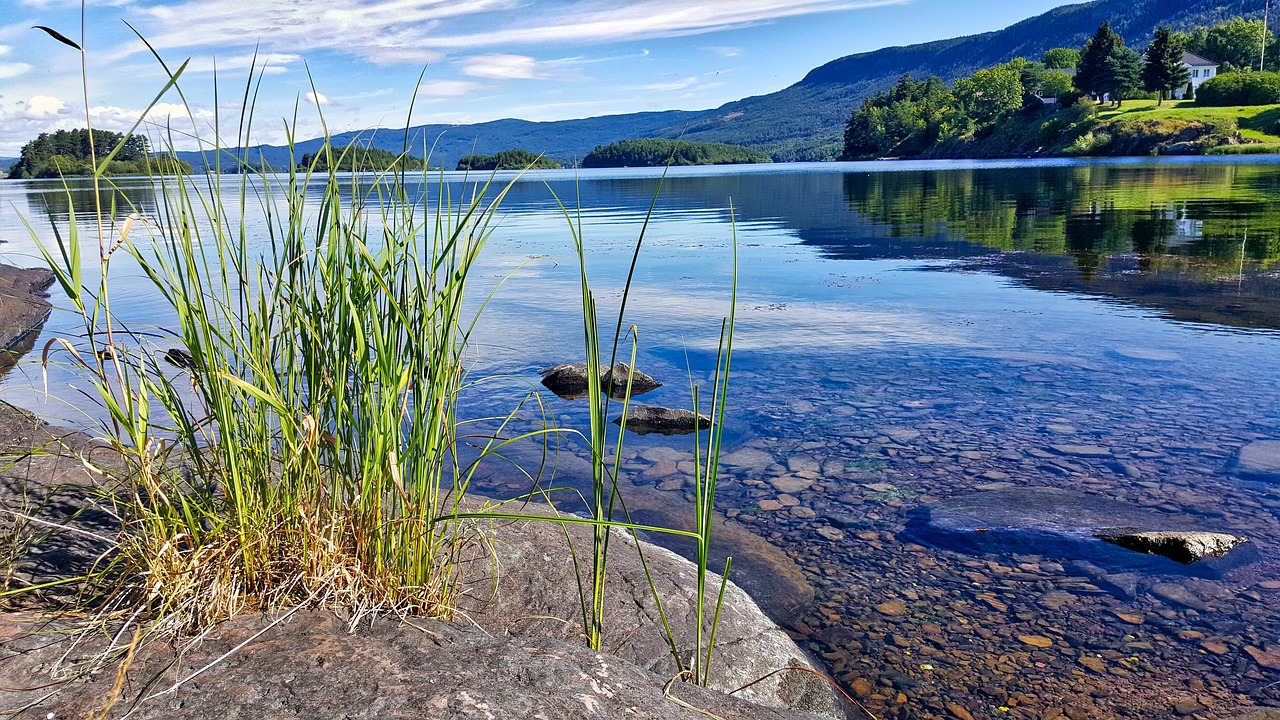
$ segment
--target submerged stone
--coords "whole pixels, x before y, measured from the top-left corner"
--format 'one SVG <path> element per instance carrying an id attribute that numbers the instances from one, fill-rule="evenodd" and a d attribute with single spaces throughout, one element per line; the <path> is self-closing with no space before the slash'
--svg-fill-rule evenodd
<path id="1" fill-rule="evenodd" d="M 710 428 L 712 422 L 708 416 L 695 413 L 689 410 L 645 405 L 634 405 L 628 409 L 625 426 L 626 430 L 642 435 L 654 433 L 666 435 L 683 435 Z M 617 425 L 623 425 L 623 417 L 614 418 L 613 423 Z"/>
<path id="2" fill-rule="evenodd" d="M 970 553 L 1009 553 L 1036 554 L 1096 564 L 1105 574 L 1136 570 L 1169 573 L 1215 576 L 1256 558 L 1256 552 L 1246 550 L 1244 539 L 1230 534 L 1207 531 L 1195 527 L 1192 519 L 1174 516 L 1103 497 L 1046 487 L 1023 487 L 985 491 L 943 500 L 920 512 L 908 525 L 907 534 L 924 543 Z"/>
<path id="3" fill-rule="evenodd" d="M 1235 466 L 1236 474 L 1246 478 L 1280 482 L 1280 440 L 1257 440 L 1246 445 L 1240 450 Z"/>
<path id="4" fill-rule="evenodd" d="M 171 348 L 165 352 L 164 358 L 167 362 L 176 367 L 184 369 L 188 369 L 194 367 L 194 359 L 191 353 L 184 348 Z"/>
<path id="5" fill-rule="evenodd" d="M 561 398 L 571 400 L 588 397 L 589 375 L 586 363 L 574 363 L 557 365 L 540 371 L 543 385 Z M 628 376 L 631 378 L 631 398 L 651 391 L 663 385 L 647 374 L 633 369 L 626 363 L 619 363 L 613 367 L 612 374 L 607 367 L 602 365 L 599 369 L 601 392 L 609 392 L 613 399 L 624 399 L 626 395 Z"/>
<path id="6" fill-rule="evenodd" d="M 1247 538 L 1225 533 L 1192 531 L 1145 531 L 1098 534 L 1099 539 L 1137 552 L 1160 555 L 1187 565 L 1208 558 L 1222 558 L 1239 545 L 1248 542 Z"/>

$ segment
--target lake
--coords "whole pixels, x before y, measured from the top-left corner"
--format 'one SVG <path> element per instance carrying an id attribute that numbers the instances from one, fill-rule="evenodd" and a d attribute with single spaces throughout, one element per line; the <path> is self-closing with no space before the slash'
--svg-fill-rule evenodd
<path id="1" fill-rule="evenodd" d="M 514 185 L 481 266 L 478 294 L 505 280 L 475 333 L 473 374 L 504 377 L 467 405 L 474 415 L 511 406 L 538 384 L 538 369 L 582 358 L 578 271 L 564 215 L 549 189 L 579 212 L 603 317 L 616 310 L 632 249 L 653 203 L 626 319 L 638 327 L 638 367 L 666 384 L 640 402 L 687 408 L 690 380 L 706 383 L 729 302 L 735 240 L 738 254 L 738 319 L 719 509 L 799 571 L 772 573 L 768 553 L 725 531 L 738 579 L 877 717 L 1230 718 L 1253 707 L 1280 706 L 1280 482 L 1239 465 L 1242 448 L 1280 435 L 1280 161 L 1170 160 L 850 163 L 673 169 L 664 180 L 656 170 L 547 172 Z M 1122 549 L 1091 538 L 1089 519 L 1099 514 L 1250 538 L 1225 558 L 1187 565 Z M 661 517 L 687 507 L 692 437 L 627 436 L 623 459 L 643 511 Z M 45 239 L 69 215 L 65 192 L 54 182 L 2 181 L 0 187 L 0 250 L 11 265 L 39 264 L 21 216 Z M 2 379 L 0 397 L 58 422 L 83 425 L 97 417 L 61 366 L 50 369 L 51 398 L 42 396 L 38 358 L 26 357 Z M 138 273 L 121 265 L 117 313 L 157 332 L 157 347 L 173 346 L 162 330 L 169 320 Z M 548 483 L 581 484 L 584 448 L 568 442 Z M 528 490 L 511 470 L 495 467 L 478 481 L 486 492 L 509 496 Z M 544 393 L 546 408 L 566 427 L 582 427 L 584 407 Z M 159 199 L 150 182 L 125 180 L 118 191 L 147 212 Z M 67 313 L 54 313 L 38 342 L 77 331 Z M 93 196 L 78 184 L 72 199 L 81 208 Z M 449 172 L 445 180 L 458 193 L 465 179 Z M 535 463 L 533 449 L 512 459 Z"/>

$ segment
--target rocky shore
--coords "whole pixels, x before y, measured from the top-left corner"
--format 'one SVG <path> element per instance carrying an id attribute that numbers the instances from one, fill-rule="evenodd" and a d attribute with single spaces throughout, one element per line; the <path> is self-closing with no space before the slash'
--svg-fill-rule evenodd
<path id="1" fill-rule="evenodd" d="M 674 680 L 678 670 L 663 636 L 652 594 L 629 537 L 619 535 L 611 558 L 607 653 L 591 652 L 581 638 L 577 587 L 560 527 L 540 521 L 498 523 L 482 529 L 490 541 L 463 567 L 466 585 L 455 621 L 382 619 L 362 623 L 351 633 L 346 619 L 331 611 L 305 609 L 280 617 L 246 616 L 230 621 L 191 647 L 157 642 L 144 645 L 124 664 L 78 674 L 76 666 L 106 648 L 101 638 L 76 644 L 65 631 L 75 623 L 23 599 L 0 607 L 0 708 L 12 717 L 185 718 L 337 717 L 576 718 L 589 717 L 765 719 L 839 717 L 844 713 L 829 685 L 811 671 L 810 659 L 732 582 L 726 590 L 710 690 Z M 0 560 L 0 572 L 6 585 L 54 579 L 87 567 L 104 548 L 85 534 L 43 532 L 41 523 L 72 523 L 107 535 L 114 531 L 108 516 L 79 512 L 96 480 L 81 459 L 103 450 L 85 434 L 47 425 L 19 408 L 0 406 L 0 537 L 9 550 Z M 41 295 L 53 279 L 47 272 L 0 267 L 0 339 L 12 355 L 30 347 L 50 307 Z M 694 566 L 665 549 L 646 545 L 645 554 L 678 645 L 686 654 L 692 649 L 695 614 L 692 592 Z M 581 530 L 570 532 L 579 548 L 591 546 Z"/>

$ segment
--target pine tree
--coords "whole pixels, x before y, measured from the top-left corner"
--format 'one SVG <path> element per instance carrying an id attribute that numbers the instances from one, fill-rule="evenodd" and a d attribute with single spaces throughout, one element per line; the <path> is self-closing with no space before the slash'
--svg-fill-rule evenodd
<path id="1" fill-rule="evenodd" d="M 1165 94 L 1185 85 L 1189 82 L 1190 77 L 1188 68 L 1182 64 L 1182 48 L 1169 27 L 1162 25 L 1156 29 L 1154 39 L 1147 51 L 1142 75 L 1145 88 L 1159 93 L 1158 104 L 1162 104 Z"/>
<path id="2" fill-rule="evenodd" d="M 1075 86 L 1082 92 L 1098 95 L 1108 91 L 1104 85 L 1107 72 L 1107 60 L 1117 48 L 1124 47 L 1123 39 L 1111 29 L 1109 23 L 1103 22 L 1098 28 L 1094 36 L 1084 46 L 1081 52 L 1081 58 L 1075 78 Z"/>
<path id="3" fill-rule="evenodd" d="M 1113 50 L 1110 56 L 1106 59 L 1104 72 L 1101 81 L 1103 91 L 1108 93 L 1118 108 L 1125 98 L 1143 88 L 1143 64 L 1141 56 L 1135 51 L 1122 45 Z"/>

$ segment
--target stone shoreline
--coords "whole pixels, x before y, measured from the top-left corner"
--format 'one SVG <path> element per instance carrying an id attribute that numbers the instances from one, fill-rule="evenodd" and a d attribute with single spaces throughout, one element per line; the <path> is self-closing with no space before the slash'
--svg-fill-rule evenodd
<path id="1" fill-rule="evenodd" d="M 50 672 L 95 650 L 91 645 L 76 648 L 64 634 L 49 633 L 68 626 L 31 607 L 0 612 L 0 707 L 21 717 L 196 718 L 215 712 L 221 718 L 298 717 L 579 717 L 687 718 L 716 717 L 751 719 L 838 717 L 843 714 L 829 686 L 810 672 L 784 671 L 734 696 L 682 683 L 668 684 L 677 671 L 660 628 L 652 596 L 628 537 L 620 536 L 611 560 L 609 655 L 588 651 L 580 637 L 576 586 L 559 526 L 541 522 L 511 522 L 490 528 L 494 556 L 480 548 L 467 569 L 468 589 L 462 597 L 458 622 L 380 620 L 349 632 L 348 623 L 332 611 L 301 610 L 288 617 L 246 616 L 230 621 L 186 652 L 161 642 L 144 645 L 119 679 L 113 667 L 50 686 Z M 0 403 L 0 509 L 33 511 L 52 522 L 66 522 L 85 501 L 81 489 L 94 483 L 80 458 L 95 449 L 92 439 L 76 431 L 53 427 L 10 405 Z M 730 582 L 720 628 L 711 687 L 728 692 L 787 665 L 813 669 L 802 650 L 743 592 Z M 51 307 L 42 294 L 54 280 L 48 271 L 0 267 L 0 342 L 13 362 L 32 345 Z M 666 613 L 686 653 L 693 640 L 692 564 L 665 550 L 645 544 L 645 555 L 659 585 Z M 103 548 L 62 535 L 35 543 L 16 576 L 29 581 L 57 577 L 91 562 Z M 234 648 L 232 655 L 188 682 L 181 680 Z M 99 523 L 110 533 L 110 518 L 83 516 L 75 522 Z M 139 705 L 138 701 L 167 687 L 173 690 Z M 0 538 L 11 523 L 11 513 L 0 519 Z M 108 713 L 104 703 L 115 693 L 119 697 Z M 583 548 L 584 532 L 571 532 Z"/>

